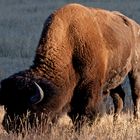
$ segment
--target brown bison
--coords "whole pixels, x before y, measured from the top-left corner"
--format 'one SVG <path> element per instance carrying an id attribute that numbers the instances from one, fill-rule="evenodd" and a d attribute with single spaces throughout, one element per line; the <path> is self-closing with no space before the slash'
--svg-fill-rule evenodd
<path id="1" fill-rule="evenodd" d="M 124 94 L 120 85 L 126 76 L 129 75 L 131 85 L 134 104 L 134 113 L 135 117 L 138 117 L 138 105 L 140 97 L 140 27 L 136 22 L 117 12 L 112 12 L 100 9 L 91 8 L 76 4 L 69 4 L 57 10 L 49 16 L 45 23 L 37 49 L 33 65 L 28 69 L 20 72 L 9 77 L 1 81 L 0 100 L 0 104 L 5 106 L 6 110 L 5 118 L 3 124 L 6 129 L 8 124 L 4 123 L 7 121 L 7 114 L 11 120 L 9 130 L 13 129 L 13 120 L 18 116 L 23 116 L 27 111 L 31 111 L 28 115 L 29 121 L 33 124 L 34 112 L 39 119 L 42 113 L 44 113 L 46 117 L 50 117 L 51 121 L 55 120 L 56 115 L 64 110 L 67 111 L 73 122 L 78 122 L 84 118 L 91 121 L 100 113 L 100 108 L 102 104 L 103 97 L 110 91 L 115 103 L 115 113 L 119 113 L 121 111 Z M 65 109 L 69 107 L 69 110 Z"/>

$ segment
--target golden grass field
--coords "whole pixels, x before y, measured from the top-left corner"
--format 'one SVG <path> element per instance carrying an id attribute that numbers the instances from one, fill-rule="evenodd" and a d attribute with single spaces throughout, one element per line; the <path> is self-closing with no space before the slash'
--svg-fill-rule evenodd
<path id="1" fill-rule="evenodd" d="M 91 127 L 85 125 L 80 132 L 81 133 L 76 133 L 73 129 L 72 124 L 70 120 L 67 116 L 65 116 L 59 120 L 58 124 L 54 126 L 53 125 L 49 131 L 45 130 L 42 133 L 41 131 L 36 129 L 28 131 L 25 131 L 25 136 L 13 134 L 14 133 L 8 134 L 6 133 L 1 129 L 0 139 L 3 140 L 139 140 L 140 138 L 140 120 L 136 120 L 138 121 L 132 119 L 132 114 L 128 113 L 126 114 L 121 114 L 120 117 L 116 123 L 113 123 L 113 116 L 111 115 L 105 115 L 101 118 L 99 122 L 95 122 L 93 126 Z"/>
<path id="2" fill-rule="evenodd" d="M 18 0 L 0 0 L 0 80 L 14 73 L 24 69 L 31 65 L 35 52 L 36 47 L 40 36 L 44 21 L 52 11 L 68 3 L 77 2 L 88 6 L 104 8 L 105 9 L 119 11 L 140 23 L 140 0 L 78 0 Z M 7 134 L 3 129 L 1 124 L 0 126 L 0 140 L 140 140 L 140 119 L 136 121 L 133 120 L 132 109 L 132 103 L 129 86 L 126 83 L 125 89 L 128 93 L 125 99 L 125 107 L 124 112 L 127 112 L 121 114 L 119 119 L 114 125 L 113 120 L 113 115 L 106 114 L 105 113 L 98 123 L 96 121 L 92 127 L 84 126 L 79 134 L 73 131 L 72 124 L 70 120 L 66 115 L 59 120 L 58 124 L 52 126 L 49 132 L 46 128 L 42 133 L 40 130 L 34 129 L 29 131 L 25 131 L 25 136 L 13 134 Z M 109 99 L 105 108 L 108 110 L 112 109 L 112 101 L 113 100 Z M 0 125 L 4 116 L 4 110 L 2 106 L 0 109 Z"/>

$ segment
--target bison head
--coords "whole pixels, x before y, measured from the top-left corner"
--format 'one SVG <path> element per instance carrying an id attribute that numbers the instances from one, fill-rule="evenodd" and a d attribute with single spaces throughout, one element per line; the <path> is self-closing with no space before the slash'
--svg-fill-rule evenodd
<path id="1" fill-rule="evenodd" d="M 34 107 L 35 106 L 40 106 L 43 104 L 44 100 L 44 93 L 43 91 L 47 92 L 46 86 L 46 82 L 43 81 L 43 80 L 27 78 L 27 77 L 16 75 L 14 75 L 6 79 L 2 80 L 1 84 L 0 95 L 0 105 L 4 105 L 6 112 L 6 114 L 3 121 L 4 128 L 8 131 L 13 130 L 19 131 L 21 128 L 20 123 L 24 124 L 22 123 L 24 122 L 19 122 L 24 119 L 22 118 L 28 117 L 28 119 L 30 122 L 34 122 L 31 120 L 33 119 L 33 115 L 36 111 Z M 28 111 L 28 115 L 27 117 L 27 113 Z"/>

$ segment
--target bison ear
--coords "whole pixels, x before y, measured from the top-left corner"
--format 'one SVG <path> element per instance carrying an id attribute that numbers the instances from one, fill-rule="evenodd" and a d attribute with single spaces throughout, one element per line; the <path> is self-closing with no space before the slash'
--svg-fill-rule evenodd
<path id="1" fill-rule="evenodd" d="M 41 87 L 35 82 L 34 82 L 36 90 L 35 88 L 35 95 L 30 98 L 30 100 L 32 104 L 36 104 L 40 103 L 43 99 L 44 97 L 44 93 Z"/>

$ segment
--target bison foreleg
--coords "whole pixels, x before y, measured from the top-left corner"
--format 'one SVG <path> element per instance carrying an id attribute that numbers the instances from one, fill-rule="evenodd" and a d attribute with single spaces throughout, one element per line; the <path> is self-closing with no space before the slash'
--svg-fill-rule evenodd
<path id="1" fill-rule="evenodd" d="M 101 110 L 100 109 L 102 94 L 100 85 L 101 84 L 96 81 L 88 81 L 88 83 L 84 81 L 81 81 L 75 89 L 73 97 L 71 103 L 71 113 L 70 111 L 69 115 L 76 126 L 76 129 L 78 126 L 78 128 L 82 126 L 85 122 L 88 123 L 92 124 L 93 120 L 95 120 L 95 119 L 98 115 Z"/>

